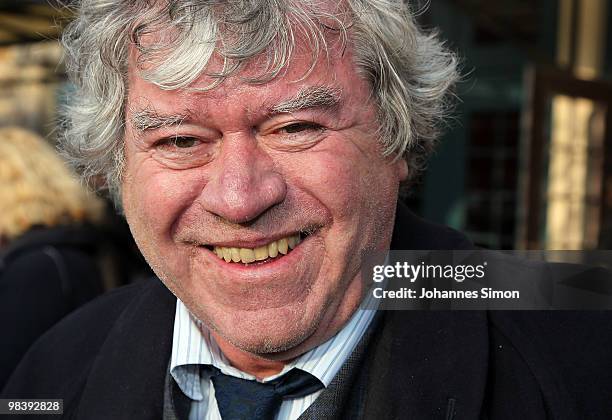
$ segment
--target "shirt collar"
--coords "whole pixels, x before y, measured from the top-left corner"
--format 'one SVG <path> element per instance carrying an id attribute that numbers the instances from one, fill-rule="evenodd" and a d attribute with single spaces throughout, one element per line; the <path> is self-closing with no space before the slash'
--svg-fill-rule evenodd
<path id="1" fill-rule="evenodd" d="M 245 379 L 256 380 L 254 376 L 234 368 L 225 357 L 206 326 L 194 316 L 190 312 L 181 300 L 177 299 L 170 370 L 171 374 L 184 394 L 193 400 L 199 401 L 203 399 L 200 365 L 213 365 L 225 374 Z M 376 311 L 371 309 L 361 309 L 365 307 L 374 308 L 377 302 L 372 303 L 372 294 L 368 293 L 365 300 L 346 325 L 334 336 L 325 342 L 303 354 L 286 365 L 278 374 L 264 378 L 263 383 L 281 376 L 293 368 L 298 368 L 311 374 L 318 379 L 327 387 L 358 343 L 371 323 Z"/>

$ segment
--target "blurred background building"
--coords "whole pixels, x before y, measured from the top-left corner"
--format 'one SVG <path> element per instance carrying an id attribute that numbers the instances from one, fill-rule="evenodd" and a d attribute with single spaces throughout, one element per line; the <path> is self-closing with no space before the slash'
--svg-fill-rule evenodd
<path id="1" fill-rule="evenodd" d="M 46 138 L 52 138 L 60 92 L 65 84 L 65 76 L 61 63 L 62 50 L 56 40 L 61 31 L 60 23 L 68 17 L 66 12 L 43 1 L 8 1 L 0 0 L 0 126 L 21 126 L 38 132 Z"/>
<path id="2" fill-rule="evenodd" d="M 432 0 L 419 18 L 425 28 L 438 28 L 451 47 L 461 56 L 464 79 L 457 92 L 460 97 L 455 116 L 425 174 L 411 189 L 407 202 L 418 213 L 426 218 L 464 231 L 479 245 L 496 249 L 588 249 L 612 247 L 612 29 L 612 6 L 605 0 Z M 70 14 L 51 1 L 15 0 L 0 2 L 0 125 L 19 125 L 38 132 L 53 142 L 57 105 L 69 99 L 69 89 L 61 63 L 61 50 L 55 41 Z"/>
<path id="3" fill-rule="evenodd" d="M 437 27 L 462 58 L 465 79 L 457 91 L 462 100 L 458 106 L 455 119 L 410 202 L 425 217 L 463 230 L 478 244 L 495 249 L 589 249 L 610 247 L 612 240 L 612 117 L 611 113 L 612 97 L 612 8 L 606 0 L 433 0 L 421 20 L 426 26 Z"/>

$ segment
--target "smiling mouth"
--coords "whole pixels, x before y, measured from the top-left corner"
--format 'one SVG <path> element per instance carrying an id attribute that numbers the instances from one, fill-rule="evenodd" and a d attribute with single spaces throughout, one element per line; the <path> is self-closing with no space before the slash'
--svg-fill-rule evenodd
<path id="1" fill-rule="evenodd" d="M 271 242 L 265 245 L 259 247 L 253 248 L 223 247 L 221 246 L 207 247 L 215 253 L 219 258 L 224 260 L 228 263 L 237 263 L 248 264 L 258 262 L 263 263 L 272 261 L 290 253 L 307 235 L 302 233 L 298 233 Z"/>

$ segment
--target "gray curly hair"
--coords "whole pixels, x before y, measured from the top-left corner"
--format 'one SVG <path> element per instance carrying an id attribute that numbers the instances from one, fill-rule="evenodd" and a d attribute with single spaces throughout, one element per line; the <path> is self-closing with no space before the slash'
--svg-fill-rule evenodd
<path id="1" fill-rule="evenodd" d="M 421 170 L 434 145 L 444 118 L 448 114 L 452 89 L 458 77 L 456 56 L 444 46 L 435 33 L 425 33 L 418 28 L 412 8 L 402 0 L 346 0 L 332 10 L 320 0 L 82 0 L 75 6 L 77 18 L 67 26 L 62 39 L 66 52 L 67 72 L 76 89 L 70 103 L 63 108 L 60 146 L 64 154 L 86 181 L 103 175 L 112 198 L 119 204 L 124 157 L 123 150 L 128 54 L 130 44 L 139 49 L 141 76 L 164 89 L 186 88 L 202 73 L 214 51 L 224 59 L 224 68 L 213 75 L 217 84 L 238 71 L 253 57 L 264 57 L 267 65 L 261 76 L 249 82 L 262 83 L 277 76 L 289 64 L 298 35 L 307 39 L 313 50 L 313 66 L 318 54 L 327 52 L 326 33 L 333 31 L 352 46 L 356 68 L 371 85 L 373 97 L 378 107 L 379 137 L 385 156 L 403 157 L 407 160 L 412 177 Z M 143 35 L 170 28 L 172 37 L 154 45 L 143 45 Z"/>

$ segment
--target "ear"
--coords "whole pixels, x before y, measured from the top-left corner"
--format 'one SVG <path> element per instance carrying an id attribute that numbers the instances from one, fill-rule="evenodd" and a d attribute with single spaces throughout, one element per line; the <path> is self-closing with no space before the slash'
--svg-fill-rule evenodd
<path id="1" fill-rule="evenodd" d="M 402 157 L 397 160 L 394 164 L 395 165 L 398 176 L 399 181 L 401 182 L 405 181 L 408 177 L 409 173 L 408 165 L 405 159 Z"/>

